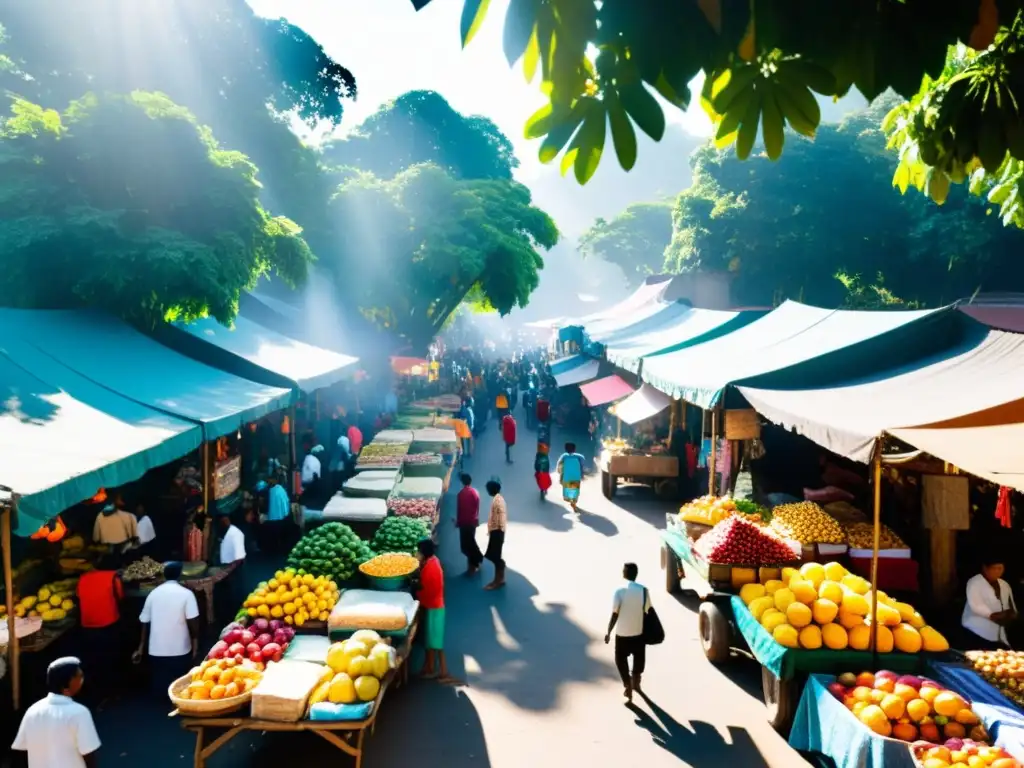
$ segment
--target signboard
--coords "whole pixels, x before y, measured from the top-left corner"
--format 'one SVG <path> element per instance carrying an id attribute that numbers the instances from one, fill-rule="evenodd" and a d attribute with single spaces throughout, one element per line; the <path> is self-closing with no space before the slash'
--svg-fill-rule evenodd
<path id="1" fill-rule="evenodd" d="M 237 491 L 240 485 L 241 477 L 241 456 L 236 456 L 216 464 L 213 476 L 213 494 L 215 500 L 221 500 Z"/>

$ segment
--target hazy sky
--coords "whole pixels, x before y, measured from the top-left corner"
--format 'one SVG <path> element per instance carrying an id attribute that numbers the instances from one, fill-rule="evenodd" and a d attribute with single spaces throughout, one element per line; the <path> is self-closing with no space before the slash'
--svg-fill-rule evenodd
<path id="1" fill-rule="evenodd" d="M 308 32 L 322 44 L 328 54 L 355 73 L 360 95 L 356 102 L 347 102 L 343 128 L 351 128 L 382 104 L 411 89 L 430 89 L 442 93 L 459 112 L 489 116 L 512 140 L 523 166 L 519 178 L 525 182 L 540 172 L 558 174 L 557 163 L 546 169 L 535 159 L 539 143 L 521 138 L 524 120 L 545 102 L 536 82 L 527 85 L 520 66 L 509 68 L 501 49 L 501 32 L 508 0 L 492 0 L 486 22 L 467 50 L 462 50 L 458 31 L 463 0 L 434 0 L 425 10 L 415 13 L 410 0 L 249 0 L 250 5 L 262 16 L 285 17 Z M 696 104 L 687 115 L 669 108 L 669 119 L 702 136 L 710 133 L 710 123 Z"/>

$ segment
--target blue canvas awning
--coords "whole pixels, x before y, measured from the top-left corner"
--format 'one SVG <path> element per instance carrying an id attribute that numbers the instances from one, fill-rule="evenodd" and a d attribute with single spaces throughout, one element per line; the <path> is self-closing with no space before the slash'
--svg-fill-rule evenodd
<path id="1" fill-rule="evenodd" d="M 201 445 L 202 431 L 198 425 L 130 400 L 84 377 L 32 345 L 5 332 L 5 339 L 0 345 L 0 483 L 9 487 L 19 496 L 16 534 L 28 537 L 44 523 L 67 508 L 93 496 L 100 487 L 115 487 L 136 480 L 149 470 L 185 456 Z"/>
<path id="2" fill-rule="evenodd" d="M 113 317 L 98 312 L 63 310 L 22 310 L 2 309 L 0 313 L 0 337 L 21 339 L 98 385 L 136 402 L 201 425 L 204 440 L 212 440 L 237 431 L 244 425 L 269 413 L 290 406 L 297 397 L 293 389 L 265 385 L 209 366 L 180 354 Z"/>
<path id="3" fill-rule="evenodd" d="M 317 347 L 276 332 L 244 317 L 237 317 L 233 328 L 227 328 L 212 318 L 206 318 L 190 323 L 162 327 L 155 335 L 160 342 L 184 354 L 233 374 L 275 386 L 289 386 L 308 393 L 337 383 L 350 375 L 357 358 Z"/>

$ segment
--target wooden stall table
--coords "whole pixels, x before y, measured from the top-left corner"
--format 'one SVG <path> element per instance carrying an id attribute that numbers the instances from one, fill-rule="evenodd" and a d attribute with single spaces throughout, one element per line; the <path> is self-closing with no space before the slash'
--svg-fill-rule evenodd
<path id="1" fill-rule="evenodd" d="M 205 607 L 206 619 L 210 624 L 216 623 L 215 617 L 214 588 L 216 584 L 226 578 L 232 569 L 232 566 L 211 566 L 201 576 L 194 578 L 182 578 L 180 583 L 201 598 Z M 161 577 L 157 579 L 135 582 L 125 585 L 124 593 L 126 598 L 145 600 L 152 591 L 164 581 Z"/>
<path id="2" fill-rule="evenodd" d="M 195 733 L 194 768 L 205 768 L 207 760 L 235 737 L 244 731 L 273 732 L 313 732 L 355 760 L 355 768 L 361 768 L 365 737 L 368 730 L 371 735 L 386 692 L 393 685 L 396 689 L 408 681 L 408 660 L 419 623 L 417 619 L 411 624 L 398 659 L 398 666 L 384 678 L 369 717 L 360 721 L 320 721 L 302 720 L 295 722 L 285 722 L 256 719 L 243 715 L 228 714 L 208 717 L 186 717 L 182 722 L 182 727 Z M 207 740 L 207 728 L 224 731 L 214 738 Z"/>
<path id="3" fill-rule="evenodd" d="M 602 480 L 602 493 L 608 500 L 614 497 L 620 480 L 651 485 L 659 495 L 667 494 L 674 489 L 679 475 L 679 463 L 677 457 L 665 454 L 648 454 L 632 452 L 614 452 L 603 450 L 599 463 Z"/>

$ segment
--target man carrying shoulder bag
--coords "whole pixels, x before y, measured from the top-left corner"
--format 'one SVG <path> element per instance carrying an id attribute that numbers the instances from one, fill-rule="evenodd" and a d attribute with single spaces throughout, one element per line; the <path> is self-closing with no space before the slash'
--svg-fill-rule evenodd
<path id="1" fill-rule="evenodd" d="M 605 644 L 610 643 L 612 631 L 615 630 L 615 662 L 624 686 L 624 698 L 631 703 L 633 691 L 642 693 L 641 680 L 646 661 L 646 646 L 660 644 L 664 639 L 664 632 L 659 619 L 651 603 L 647 588 L 637 583 L 638 569 L 636 563 L 625 563 L 622 574 L 627 583 L 615 592 L 612 613 L 605 638 Z M 628 663 L 632 656 L 632 674 Z"/>

